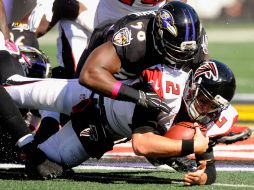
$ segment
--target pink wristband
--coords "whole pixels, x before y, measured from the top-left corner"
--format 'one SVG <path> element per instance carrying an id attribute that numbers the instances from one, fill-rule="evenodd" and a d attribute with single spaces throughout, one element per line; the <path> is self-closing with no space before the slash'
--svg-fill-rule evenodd
<path id="1" fill-rule="evenodd" d="M 111 98 L 114 99 L 117 97 L 119 91 L 122 84 L 120 81 L 117 81 L 114 86 L 114 89 L 113 89 Z"/>

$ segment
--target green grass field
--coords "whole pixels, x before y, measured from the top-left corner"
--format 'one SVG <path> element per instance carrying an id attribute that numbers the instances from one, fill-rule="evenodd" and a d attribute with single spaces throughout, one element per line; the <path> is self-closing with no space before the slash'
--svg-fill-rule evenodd
<path id="1" fill-rule="evenodd" d="M 209 43 L 209 52 L 210 56 L 214 58 L 222 61 L 228 64 L 235 74 L 237 83 L 237 87 L 236 92 L 239 93 L 254 93 L 254 51 L 253 53 L 254 46 L 254 42 L 250 42 L 252 43 Z M 56 49 L 57 48 L 52 45 L 41 45 L 41 49 L 49 56 L 53 67 L 56 65 Z"/>
<path id="2" fill-rule="evenodd" d="M 20 174 L 9 176 L 7 172 L 5 174 L 4 179 L 0 180 L 0 189 L 7 190 L 18 190 L 16 189 L 25 190 L 25 189 L 32 190 L 83 190 L 87 189 L 92 190 L 154 190 L 177 189 L 192 189 L 199 190 L 212 189 L 216 190 L 233 189 L 254 189 L 253 172 L 218 172 L 216 183 L 210 186 L 200 186 L 184 187 L 182 182 L 183 174 L 172 171 L 159 171 L 151 170 L 143 171 L 132 170 L 134 171 L 106 170 L 85 170 L 75 173 L 73 177 L 45 181 L 35 180 L 29 180 L 23 177 Z"/>

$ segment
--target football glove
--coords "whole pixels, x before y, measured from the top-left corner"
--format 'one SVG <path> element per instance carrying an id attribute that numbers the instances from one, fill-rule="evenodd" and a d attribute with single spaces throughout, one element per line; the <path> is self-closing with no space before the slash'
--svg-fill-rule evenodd
<path id="1" fill-rule="evenodd" d="M 162 112 L 170 113 L 172 109 L 162 100 L 161 99 L 155 92 L 144 92 L 139 90 L 139 98 L 137 104 L 148 108 L 153 108 L 157 110 L 164 111 Z"/>

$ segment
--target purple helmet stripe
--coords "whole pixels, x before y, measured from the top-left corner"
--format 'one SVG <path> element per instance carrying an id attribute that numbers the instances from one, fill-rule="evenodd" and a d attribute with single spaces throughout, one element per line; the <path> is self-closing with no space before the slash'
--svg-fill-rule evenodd
<path id="1" fill-rule="evenodd" d="M 189 10 L 187 9 L 190 16 L 192 27 L 192 32 L 193 30 L 192 37 L 192 41 L 195 41 L 196 37 L 196 33 L 193 19 L 191 14 Z"/>
<path id="2" fill-rule="evenodd" d="M 185 31 L 186 29 L 185 34 L 185 41 L 188 41 L 189 31 L 189 29 L 188 22 L 185 23 L 186 25 L 185 29 L 186 27 Z M 185 10 L 182 10 L 183 13 L 186 21 L 187 21 L 187 17 L 185 13 Z"/>

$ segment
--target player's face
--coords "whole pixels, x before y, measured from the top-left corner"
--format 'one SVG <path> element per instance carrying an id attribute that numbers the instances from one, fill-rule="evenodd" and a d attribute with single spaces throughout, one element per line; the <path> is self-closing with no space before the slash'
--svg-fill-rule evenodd
<path id="1" fill-rule="evenodd" d="M 202 124 L 206 124 L 212 121 L 213 119 L 214 117 L 215 119 L 222 110 L 221 106 L 217 103 L 215 102 L 213 98 L 212 98 L 203 91 L 199 89 L 198 93 L 197 94 L 189 106 L 189 115 L 191 116 L 192 120 L 196 121 Z"/>
<path id="2" fill-rule="evenodd" d="M 211 113 L 217 112 L 220 108 L 220 106 L 204 94 L 203 93 L 199 93 L 197 96 L 195 102 L 194 100 L 194 105 L 197 111 L 200 115 L 205 115 Z"/>

